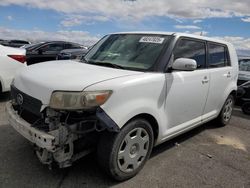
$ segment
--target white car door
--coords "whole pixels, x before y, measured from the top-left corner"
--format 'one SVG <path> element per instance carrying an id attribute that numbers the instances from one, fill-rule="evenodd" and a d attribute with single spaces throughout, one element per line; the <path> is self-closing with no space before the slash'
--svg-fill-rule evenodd
<path id="1" fill-rule="evenodd" d="M 228 93 L 227 89 L 232 82 L 234 82 L 233 73 L 233 69 L 231 65 L 230 67 L 230 63 L 228 54 L 228 50 L 226 46 L 215 43 L 208 43 L 208 70 L 210 77 L 209 81 L 210 85 L 209 92 L 206 105 L 204 112 L 203 118 L 204 120 L 213 118 L 219 114 L 222 107 L 227 97 Z"/>
<path id="2" fill-rule="evenodd" d="M 199 40 L 195 40 L 183 38 L 178 41 L 173 53 L 174 60 L 180 58 L 190 58 L 196 60 L 197 64 L 197 70 L 193 71 L 174 71 L 166 74 L 167 87 L 166 102 L 165 110 L 167 122 L 167 127 L 165 135 L 173 134 L 186 128 L 191 127 L 201 122 L 201 118 L 204 110 L 208 92 L 209 86 L 209 75 L 206 68 L 206 42 Z"/>

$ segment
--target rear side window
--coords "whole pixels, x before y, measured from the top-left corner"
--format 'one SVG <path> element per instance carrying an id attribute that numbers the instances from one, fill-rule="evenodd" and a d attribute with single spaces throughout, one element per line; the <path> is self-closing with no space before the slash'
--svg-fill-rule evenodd
<path id="1" fill-rule="evenodd" d="M 225 46 L 217 44 L 213 44 L 209 43 L 208 45 L 208 49 L 209 55 L 208 54 L 209 62 L 209 68 L 216 68 L 221 67 L 230 66 L 230 62 L 229 60 L 227 48 Z"/>
<path id="2" fill-rule="evenodd" d="M 188 39 L 181 39 L 177 44 L 173 52 L 174 57 L 174 61 L 175 60 L 179 58 L 188 58 L 196 60 L 197 64 L 197 69 L 201 69 L 206 67 L 206 47 L 205 42 L 199 41 L 195 41 Z"/>
<path id="3" fill-rule="evenodd" d="M 41 48 L 43 51 L 59 51 L 63 50 L 63 44 L 61 43 L 54 43 L 46 45 Z"/>

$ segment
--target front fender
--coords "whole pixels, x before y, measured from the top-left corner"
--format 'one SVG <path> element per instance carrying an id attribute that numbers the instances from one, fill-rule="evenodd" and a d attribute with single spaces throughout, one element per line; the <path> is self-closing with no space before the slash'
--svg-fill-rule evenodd
<path id="1" fill-rule="evenodd" d="M 165 75 L 162 73 L 144 73 L 144 74 L 118 78 L 112 80 L 108 80 L 100 83 L 95 84 L 85 89 L 85 91 L 106 90 L 112 90 L 113 92 L 110 98 L 101 107 L 116 124 L 121 128 L 132 118 L 140 114 L 148 114 L 153 116 L 157 120 L 159 125 L 161 125 L 163 115 L 164 111 L 165 104 L 164 102 L 166 98 L 166 88 Z"/>

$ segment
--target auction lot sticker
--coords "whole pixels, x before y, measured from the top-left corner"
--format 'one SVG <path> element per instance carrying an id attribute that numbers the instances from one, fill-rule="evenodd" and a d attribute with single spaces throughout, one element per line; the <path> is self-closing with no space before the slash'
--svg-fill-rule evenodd
<path id="1" fill-rule="evenodd" d="M 145 36 L 141 38 L 139 42 L 144 43 L 151 43 L 162 44 L 165 38 L 158 37 L 152 36 L 153 37 L 149 36 Z"/>

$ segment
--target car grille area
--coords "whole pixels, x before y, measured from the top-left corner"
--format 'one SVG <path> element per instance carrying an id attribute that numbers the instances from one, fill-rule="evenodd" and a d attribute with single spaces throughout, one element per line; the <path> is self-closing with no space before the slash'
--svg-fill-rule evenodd
<path id="1" fill-rule="evenodd" d="M 15 87 L 12 84 L 11 89 L 11 98 L 15 105 L 20 111 L 20 112 L 25 111 L 25 112 L 30 114 L 30 116 L 34 116 L 41 117 L 41 113 L 40 111 L 42 106 L 42 102 L 39 100 L 26 94 L 19 90 Z"/>

